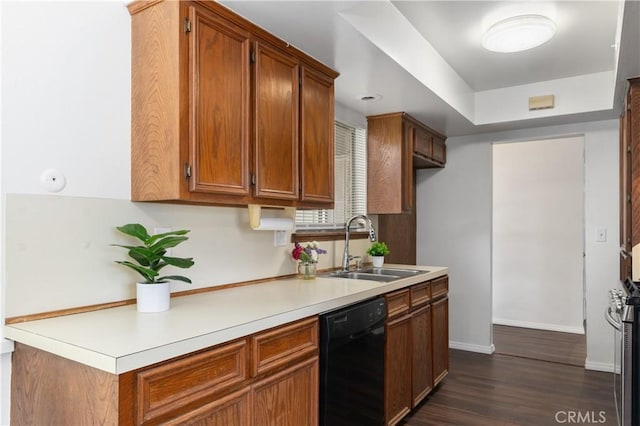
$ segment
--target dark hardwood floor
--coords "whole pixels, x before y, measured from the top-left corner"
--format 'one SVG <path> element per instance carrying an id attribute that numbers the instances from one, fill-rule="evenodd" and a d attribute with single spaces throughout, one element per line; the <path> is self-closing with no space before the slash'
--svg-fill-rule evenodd
<path id="1" fill-rule="evenodd" d="M 574 365 L 583 367 L 586 359 L 586 336 L 582 334 L 567 333 L 498 325 L 493 325 L 493 337 L 496 353 Z"/>
<path id="2" fill-rule="evenodd" d="M 616 425 L 616 415 L 613 397 L 612 374 L 586 370 L 580 366 L 501 354 L 488 355 L 456 350 L 450 350 L 450 373 L 428 398 L 399 424 L 408 426 L 445 425 L 460 426 L 539 426 L 565 424 L 589 424 Z"/>

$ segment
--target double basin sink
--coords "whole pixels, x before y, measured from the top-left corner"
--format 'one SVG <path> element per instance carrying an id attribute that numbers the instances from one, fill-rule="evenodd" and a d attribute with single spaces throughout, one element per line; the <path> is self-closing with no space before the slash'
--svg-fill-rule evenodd
<path id="1" fill-rule="evenodd" d="M 381 282 L 391 282 L 400 279 L 427 273 L 430 271 L 426 270 L 418 270 L 394 268 L 365 268 L 367 269 L 362 269 L 350 271 L 338 271 L 322 274 L 320 275 L 326 277 L 341 278 L 356 279 L 369 280 Z"/>

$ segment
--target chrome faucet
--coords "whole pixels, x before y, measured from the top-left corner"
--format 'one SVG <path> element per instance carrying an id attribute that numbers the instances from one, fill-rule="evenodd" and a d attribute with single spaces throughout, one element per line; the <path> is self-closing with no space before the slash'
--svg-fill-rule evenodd
<path id="1" fill-rule="evenodd" d="M 349 253 L 349 248 L 350 228 L 352 223 L 356 220 L 363 220 L 368 228 L 369 238 L 371 242 L 376 241 L 376 237 L 375 230 L 370 219 L 365 215 L 355 215 L 348 220 L 345 225 L 345 243 L 343 259 L 342 268 L 343 271 L 349 271 L 349 264 L 351 260 L 359 258 L 358 256 L 351 256 Z"/>

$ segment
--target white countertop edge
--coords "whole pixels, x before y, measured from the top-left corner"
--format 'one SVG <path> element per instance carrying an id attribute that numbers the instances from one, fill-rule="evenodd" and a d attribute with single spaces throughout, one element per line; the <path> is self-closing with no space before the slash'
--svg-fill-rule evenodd
<path id="1" fill-rule="evenodd" d="M 4 331 L 6 337 L 13 340 L 54 354 L 110 373 L 115 373 L 116 360 L 113 357 L 53 339 L 40 335 L 14 328 L 5 326 Z"/>
<path id="2" fill-rule="evenodd" d="M 6 338 L 13 340 L 113 374 L 120 374 L 223 343 L 259 332 L 294 321 L 316 315 L 370 298 L 404 288 L 418 283 L 435 279 L 448 274 L 448 268 L 439 268 L 439 270 L 406 278 L 388 283 L 382 283 L 371 288 L 313 305 L 304 306 L 300 308 L 209 333 L 118 357 L 101 353 L 20 329 L 18 324 L 4 326 L 4 333 Z M 407 265 L 396 265 L 401 268 Z"/>
<path id="3" fill-rule="evenodd" d="M 0 341 L 0 354 L 6 354 L 10 353 L 14 351 L 14 343 L 12 340 L 2 339 Z"/>

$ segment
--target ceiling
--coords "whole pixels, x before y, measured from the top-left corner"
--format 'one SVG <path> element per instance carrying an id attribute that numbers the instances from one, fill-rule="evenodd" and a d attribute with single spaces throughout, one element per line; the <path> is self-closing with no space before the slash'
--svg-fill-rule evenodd
<path id="1" fill-rule="evenodd" d="M 401 111 L 406 111 L 435 129 L 449 136 L 614 118 L 618 116 L 626 78 L 640 74 L 640 1 L 633 1 L 481 1 L 253 1 L 222 1 L 226 6 L 340 72 L 336 85 L 336 103 L 364 115 Z M 557 27 L 556 36 L 546 44 L 525 52 L 504 54 L 485 51 L 480 44 L 483 31 L 498 20 L 508 16 L 533 13 L 543 14 L 553 19 Z M 540 111 L 528 111 L 528 97 L 549 94 L 555 95 L 556 108 Z M 377 100 L 366 102 L 360 99 L 367 95 L 376 96 Z"/>

